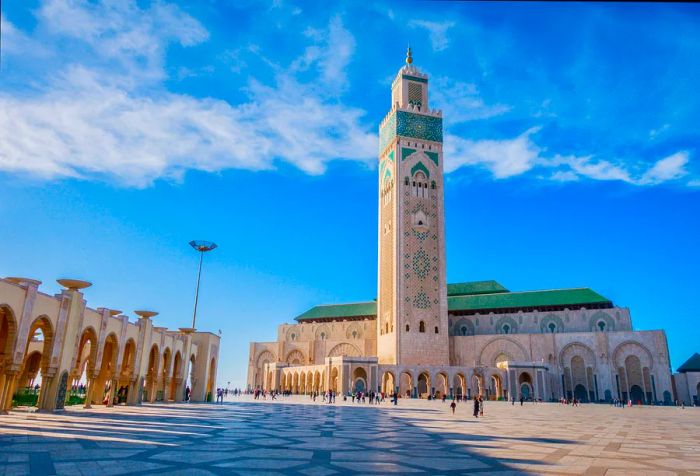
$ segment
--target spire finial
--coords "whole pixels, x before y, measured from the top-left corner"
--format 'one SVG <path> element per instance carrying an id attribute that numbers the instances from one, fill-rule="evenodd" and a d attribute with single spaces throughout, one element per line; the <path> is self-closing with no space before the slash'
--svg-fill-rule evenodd
<path id="1" fill-rule="evenodd" d="M 410 45 L 410 42 L 408 45 L 406 60 L 405 59 L 406 63 L 410 65 L 413 61 L 412 56 Z"/>

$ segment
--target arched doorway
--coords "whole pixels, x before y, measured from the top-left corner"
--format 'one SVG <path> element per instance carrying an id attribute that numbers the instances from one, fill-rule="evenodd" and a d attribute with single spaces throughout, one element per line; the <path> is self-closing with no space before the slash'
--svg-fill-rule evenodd
<path id="1" fill-rule="evenodd" d="M 401 372 L 399 380 L 400 378 L 399 384 L 400 390 L 399 392 L 400 396 L 409 398 L 409 397 L 413 396 L 414 387 L 413 382 L 413 377 L 411 373 L 407 372 Z"/>
<path id="2" fill-rule="evenodd" d="M 582 402 L 586 402 L 588 401 L 586 389 L 582 384 L 578 384 L 574 389 L 574 398 Z"/>
<path id="3" fill-rule="evenodd" d="M 88 409 L 91 404 L 87 396 L 95 376 L 95 369 L 97 354 L 97 337 L 95 331 L 91 326 L 83 330 L 80 338 L 78 352 L 75 359 L 75 363 L 71 373 L 72 381 L 70 395 L 79 402 L 81 398 Z"/>
<path id="4" fill-rule="evenodd" d="M 633 404 L 640 404 L 644 403 L 644 393 L 642 388 L 638 385 L 632 385 L 630 388 L 630 399 L 632 400 Z"/>
<path id="5" fill-rule="evenodd" d="M 134 340 L 130 338 L 128 339 L 124 349 L 124 353 L 122 358 L 121 367 L 118 383 L 118 391 L 117 393 L 118 403 L 128 403 L 129 394 L 133 391 L 133 384 L 132 379 L 134 378 L 135 354 L 136 346 Z"/>
<path id="6" fill-rule="evenodd" d="M 338 391 L 338 371 L 337 367 L 333 367 L 330 374 L 330 389 L 335 393 L 339 392 Z"/>
<path id="7" fill-rule="evenodd" d="M 147 370 L 145 391 L 143 399 L 151 403 L 155 401 L 156 397 L 156 393 L 159 371 L 159 354 L 158 346 L 154 344 L 150 350 Z"/>
<path id="8" fill-rule="evenodd" d="M 162 363 L 159 374 L 159 378 L 157 386 L 156 395 L 156 401 L 162 401 L 167 400 L 166 392 L 170 382 L 171 351 L 169 347 L 166 347 L 162 355 Z"/>
<path id="9" fill-rule="evenodd" d="M 361 367 L 356 367 L 353 372 L 353 384 L 352 388 L 353 392 L 357 393 L 362 391 L 363 393 L 367 391 L 367 373 L 365 369 Z"/>
<path id="10" fill-rule="evenodd" d="M 430 377 L 427 372 L 423 372 L 419 374 L 417 382 L 417 390 L 419 398 L 426 398 L 430 393 L 431 388 L 430 387 Z"/>
<path id="11" fill-rule="evenodd" d="M 0 306 L 0 412 L 7 410 L 11 407 L 12 397 L 11 392 L 8 392 L 8 402 L 3 401 L 3 396 L 6 386 L 12 385 L 11 378 L 6 375 L 7 368 L 12 364 L 13 358 L 13 353 L 16 337 L 16 322 L 14 314 L 10 308 L 6 306 Z"/>
<path id="12" fill-rule="evenodd" d="M 196 358 L 194 354 L 191 354 L 189 361 L 189 366 L 186 372 L 186 379 L 184 393 L 185 391 L 185 399 L 191 399 L 191 396 L 197 382 L 195 378 L 195 372 Z"/>
<path id="13" fill-rule="evenodd" d="M 394 394 L 396 390 L 395 387 L 395 379 L 393 373 L 389 371 L 385 371 L 382 377 L 382 390 L 388 397 Z"/>
<path id="14" fill-rule="evenodd" d="M 91 403 L 111 405 L 113 403 L 112 398 L 115 389 L 113 387 L 116 383 L 117 374 L 115 374 L 118 355 L 118 342 L 115 333 L 110 333 L 105 340 L 102 355 L 102 359 L 99 371 L 94 381 L 94 391 L 91 391 Z"/>
<path id="15" fill-rule="evenodd" d="M 525 400 L 530 400 L 534 399 L 534 396 L 532 384 L 532 379 L 529 373 L 523 371 L 520 375 L 518 380 L 519 384 L 520 396 Z"/>
<path id="16" fill-rule="evenodd" d="M 449 394 L 449 377 L 443 372 L 441 372 L 436 375 L 435 382 L 435 398 L 442 398 L 443 395 L 448 396 Z"/>
<path id="17" fill-rule="evenodd" d="M 174 358 L 172 376 L 170 384 L 169 400 L 178 401 L 178 396 L 177 392 L 182 380 L 181 376 L 182 358 L 181 352 L 177 351 Z"/>
<path id="18" fill-rule="evenodd" d="M 214 395 L 215 385 L 216 367 L 216 363 L 215 358 L 212 358 L 210 362 L 209 368 L 207 385 L 206 390 L 206 396 L 205 400 L 208 402 L 212 401 Z"/>
<path id="19" fill-rule="evenodd" d="M 495 374 L 491 376 L 490 383 L 490 395 L 496 400 L 500 399 L 504 397 L 502 383 L 501 379 L 499 375 Z"/>
<path id="20" fill-rule="evenodd" d="M 53 329 L 50 321 L 47 317 L 43 316 L 36 319 L 32 324 L 30 328 L 24 354 L 25 356 L 18 374 L 20 376 L 19 381 L 15 381 L 15 387 L 12 393 L 18 404 L 42 407 L 43 400 L 48 381 L 51 377 L 47 374 L 53 339 Z M 33 387 L 29 389 L 25 387 L 30 380 Z"/>
<path id="21" fill-rule="evenodd" d="M 457 372 L 453 379 L 453 385 L 455 396 L 460 399 L 466 396 L 466 380 L 463 374 Z"/>

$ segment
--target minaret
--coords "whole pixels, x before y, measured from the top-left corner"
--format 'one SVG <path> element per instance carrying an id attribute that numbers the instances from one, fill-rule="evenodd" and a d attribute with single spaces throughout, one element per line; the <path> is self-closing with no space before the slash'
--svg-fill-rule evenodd
<path id="1" fill-rule="evenodd" d="M 414 365 L 446 365 L 449 361 L 449 348 L 446 293 L 442 137 L 442 112 L 429 108 L 428 77 L 415 67 L 409 46 L 405 65 L 399 71 L 392 84 L 392 106 L 380 126 L 379 167 L 379 248 L 377 326 L 377 352 L 380 363 Z"/>

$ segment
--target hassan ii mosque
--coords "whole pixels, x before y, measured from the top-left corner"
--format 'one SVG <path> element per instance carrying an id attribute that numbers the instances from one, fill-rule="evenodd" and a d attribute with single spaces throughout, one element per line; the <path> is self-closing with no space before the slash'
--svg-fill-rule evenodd
<path id="1" fill-rule="evenodd" d="M 279 325 L 277 341 L 250 343 L 247 387 L 301 393 L 362 390 L 397 391 L 401 397 L 424 397 L 429 394 L 470 396 L 479 395 L 489 399 L 532 398 L 546 400 L 575 397 L 585 402 L 632 399 L 635 403 L 668 402 L 675 398 L 665 331 L 633 331 L 629 308 L 619 306 L 590 288 L 557 289 L 538 291 L 512 291 L 494 280 L 456 283 L 446 283 L 442 112 L 430 108 L 428 77 L 413 65 L 410 49 L 405 64 L 398 72 L 391 86 L 391 108 L 379 126 L 378 235 L 378 300 L 315 306 L 295 318 L 296 323 Z M 683 376 L 697 381 L 700 372 Z M 697 393 L 694 382 L 688 394 Z"/>

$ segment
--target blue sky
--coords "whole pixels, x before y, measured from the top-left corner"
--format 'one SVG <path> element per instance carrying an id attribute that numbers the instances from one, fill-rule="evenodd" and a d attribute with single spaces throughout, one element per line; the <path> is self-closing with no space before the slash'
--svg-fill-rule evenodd
<path id="1" fill-rule="evenodd" d="M 56 278 L 70 276 L 95 282 L 86 293 L 88 304 L 130 310 L 148 306 L 161 312 L 157 322 L 173 328 L 190 323 L 197 257 L 186 243 L 193 238 L 215 240 L 221 247 L 206 257 L 197 327 L 224 332 L 220 380 L 244 385 L 249 340 L 273 340 L 278 326 L 314 304 L 368 299 L 376 296 L 376 167 L 377 127 L 390 105 L 389 82 L 403 63 L 406 44 L 411 42 L 416 65 L 431 76 L 431 105 L 444 110 L 448 281 L 496 279 L 512 290 L 589 286 L 631 310 L 635 329 L 666 329 L 674 368 L 699 348 L 697 311 L 700 180 L 698 124 L 700 120 L 700 6 L 688 4 L 373 3 L 344 4 L 236 1 L 180 2 L 47 0 L 3 3 L 0 108 L 0 275 L 22 275 L 44 280 L 43 290 L 57 292 Z"/>

